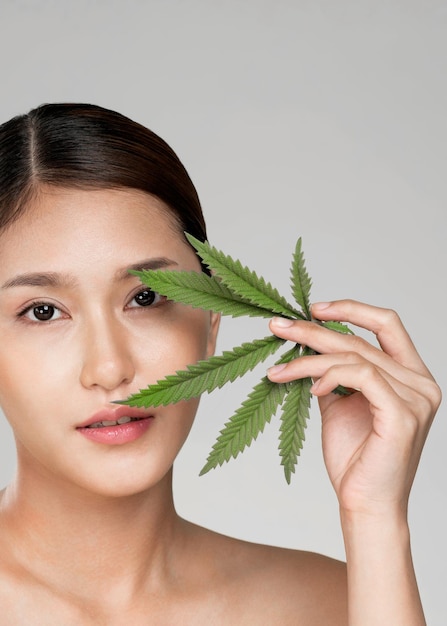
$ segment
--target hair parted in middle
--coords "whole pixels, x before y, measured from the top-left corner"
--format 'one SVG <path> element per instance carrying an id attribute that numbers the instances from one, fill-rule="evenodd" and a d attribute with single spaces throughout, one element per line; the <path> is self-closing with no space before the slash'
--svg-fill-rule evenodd
<path id="1" fill-rule="evenodd" d="M 42 185 L 59 187 L 87 189 L 127 188 L 139 190 L 156 197 L 171 209 L 181 231 L 186 231 L 201 241 L 206 241 L 206 228 L 197 192 L 186 170 L 177 156 L 167 143 L 152 131 L 115 111 L 94 105 L 77 103 L 44 104 L 32 110 L 28 114 L 17 116 L 0 126 L 0 230 L 19 218 Z"/>

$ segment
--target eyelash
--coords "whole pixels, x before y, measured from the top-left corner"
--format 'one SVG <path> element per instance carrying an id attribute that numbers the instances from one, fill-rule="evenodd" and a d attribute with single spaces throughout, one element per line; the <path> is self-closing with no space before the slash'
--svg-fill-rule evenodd
<path id="1" fill-rule="evenodd" d="M 152 290 L 148 288 L 141 289 L 141 286 L 132 296 L 129 302 L 134 301 L 138 295 L 145 293 L 149 293 L 153 295 L 154 300 L 147 305 L 145 305 L 149 308 L 154 308 L 159 306 L 168 300 L 165 296 L 161 296 L 159 293 Z M 145 308 L 144 304 L 143 306 L 130 307 L 133 308 Z M 158 297 L 158 302 L 157 300 Z"/>
<path id="2" fill-rule="evenodd" d="M 38 320 L 26 319 L 27 313 L 39 307 L 47 306 L 63 314 L 63 311 L 57 306 L 48 301 L 36 300 L 22 309 L 17 313 L 17 317 L 26 323 L 37 324 L 47 324 L 61 318 L 45 320 Z M 149 293 L 154 295 L 154 301 L 146 305 L 138 306 L 138 302 L 135 307 L 129 307 L 133 309 L 155 308 L 166 302 L 167 298 L 149 289 L 140 289 L 130 298 L 129 303 L 130 303 L 136 299 L 138 295 L 145 293 Z M 158 296 L 159 300 L 156 301 Z"/>
<path id="3" fill-rule="evenodd" d="M 62 312 L 60 308 L 53 304 L 47 301 L 34 301 L 21 310 L 17 313 L 17 317 L 26 323 L 39 324 L 48 323 L 52 321 L 57 321 L 52 319 L 48 320 L 38 320 L 26 319 L 27 313 L 38 307 L 48 306 L 52 308 L 56 311 Z"/>

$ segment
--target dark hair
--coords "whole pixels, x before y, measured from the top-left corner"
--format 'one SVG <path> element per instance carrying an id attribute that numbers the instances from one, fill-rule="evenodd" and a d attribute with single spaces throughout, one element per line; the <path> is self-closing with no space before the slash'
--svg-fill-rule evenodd
<path id="1" fill-rule="evenodd" d="M 88 189 L 115 188 L 133 188 L 156 196 L 172 210 L 181 228 L 203 242 L 206 238 L 206 228 L 197 192 L 186 170 L 176 155 L 164 140 L 143 126 L 116 112 L 95 105 L 63 103 L 43 105 L 32 110 L 28 114 L 15 117 L 0 126 L 0 230 L 13 222 L 25 211 L 27 203 L 31 200 L 41 184 L 63 187 Z"/>

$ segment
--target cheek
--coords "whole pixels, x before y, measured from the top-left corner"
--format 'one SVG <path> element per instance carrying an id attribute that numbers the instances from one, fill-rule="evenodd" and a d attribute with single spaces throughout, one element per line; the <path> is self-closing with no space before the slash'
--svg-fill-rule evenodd
<path id="1" fill-rule="evenodd" d="M 164 446 L 169 445 L 172 449 L 172 453 L 176 456 L 188 436 L 194 421 L 195 416 L 197 411 L 200 399 L 197 397 L 187 401 L 182 401 L 175 404 L 163 407 L 162 414 L 162 418 L 165 422 L 164 426 L 168 428 L 170 432 L 168 443 L 165 436 L 163 438 L 164 442 Z"/>
<path id="2" fill-rule="evenodd" d="M 8 355 L 0 354 L 0 405 L 6 414 L 14 409 L 29 410 L 30 405 L 37 407 L 48 405 L 53 397 L 57 397 L 57 390 L 66 393 L 66 385 L 67 371 L 69 367 L 71 376 L 73 369 L 67 358 L 67 349 L 63 350 L 61 344 L 56 348 L 48 345 L 39 349 L 29 345 L 20 350 L 16 345 L 13 352 L 17 355 L 13 357 Z"/>
<path id="3" fill-rule="evenodd" d="M 26 358 L 22 351 L 14 349 L 9 355 L 2 351 L 0 354 L 0 405 L 6 416 L 9 420 L 13 418 L 15 413 L 20 413 L 25 407 L 29 405 L 35 395 L 36 387 L 35 374 L 31 375 L 31 370 L 35 369 Z"/>
<path id="4" fill-rule="evenodd" d="M 179 334 L 181 337 L 177 345 L 178 350 L 184 353 L 185 357 L 192 354 L 193 362 L 207 357 L 207 353 L 209 334 L 209 313 L 201 310 L 193 309 L 189 309 L 189 315 L 185 316 L 185 319 L 182 324 L 182 328 L 179 328 Z"/>
<path id="5" fill-rule="evenodd" d="M 139 378 L 146 373 L 147 380 L 142 381 L 145 385 L 152 383 L 165 376 L 207 357 L 209 341 L 209 312 L 183 307 L 184 311 L 174 319 L 166 319 L 161 323 L 153 326 L 147 334 L 147 341 L 138 344 L 138 352 L 141 365 L 139 369 Z"/>
<path id="6" fill-rule="evenodd" d="M 72 346 L 66 337 L 50 333 L 40 334 L 26 333 L 27 341 L 15 334 L 11 333 L 9 345 L 4 345 L 0 353 L 0 405 L 15 434 L 20 438 L 24 436 L 30 437 L 48 427 L 49 418 L 61 415 L 61 409 L 73 395 L 79 375 L 76 375 L 76 363 L 74 362 Z"/>

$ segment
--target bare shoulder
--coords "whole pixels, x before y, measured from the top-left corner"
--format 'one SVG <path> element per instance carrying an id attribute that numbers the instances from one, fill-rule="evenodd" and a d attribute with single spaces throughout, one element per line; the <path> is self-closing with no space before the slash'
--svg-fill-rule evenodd
<path id="1" fill-rule="evenodd" d="M 341 626 L 347 624 L 347 599 L 346 568 L 343 562 L 315 553 L 267 546 L 234 539 L 194 526 L 199 554 L 206 555 L 210 575 L 208 581 L 218 581 L 218 586 L 225 589 L 225 596 L 231 599 L 231 604 L 238 612 L 238 624 L 275 624 L 300 626 L 322 624 L 326 626 Z M 199 557 L 197 564 L 203 560 Z"/>

